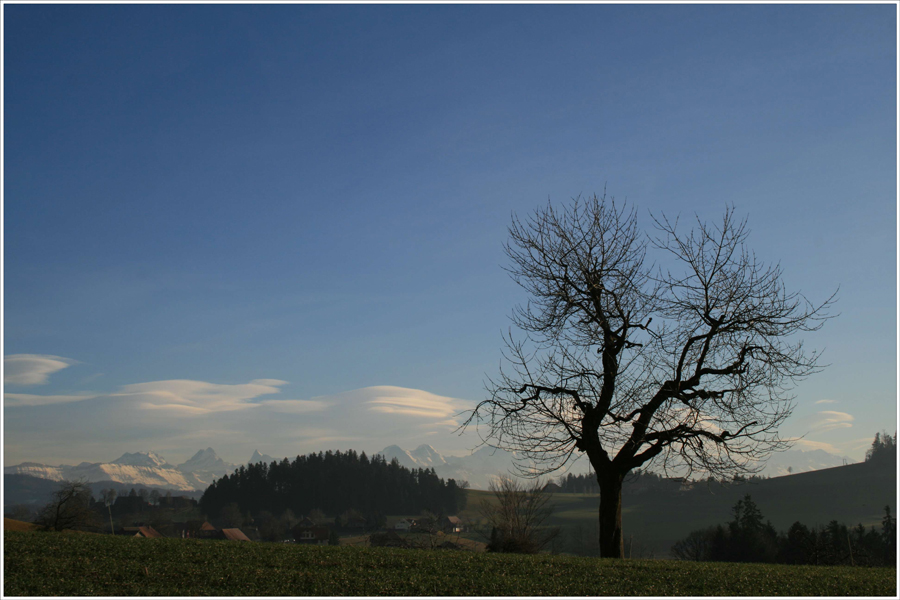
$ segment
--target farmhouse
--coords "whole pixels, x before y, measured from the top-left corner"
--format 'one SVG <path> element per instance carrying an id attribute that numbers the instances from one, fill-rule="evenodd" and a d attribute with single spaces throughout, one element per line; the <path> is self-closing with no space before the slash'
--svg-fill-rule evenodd
<path id="1" fill-rule="evenodd" d="M 410 519 L 403 519 L 398 521 L 394 524 L 393 529 L 397 531 L 410 531 L 413 525 L 413 521 Z"/>
<path id="2" fill-rule="evenodd" d="M 449 516 L 443 518 L 441 521 L 441 530 L 447 533 L 460 533 L 464 531 L 464 525 L 461 519 L 457 516 Z"/>
<path id="3" fill-rule="evenodd" d="M 329 531 L 328 527 L 322 526 L 306 526 L 298 525 L 293 528 L 292 532 L 297 543 L 308 544 L 314 544 L 323 545 L 328 543 L 329 537 Z"/>

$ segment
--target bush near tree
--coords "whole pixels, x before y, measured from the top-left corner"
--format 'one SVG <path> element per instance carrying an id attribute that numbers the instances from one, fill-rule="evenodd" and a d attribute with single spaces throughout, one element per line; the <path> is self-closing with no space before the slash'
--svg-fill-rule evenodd
<path id="1" fill-rule="evenodd" d="M 488 487 L 494 498 L 484 500 L 480 508 L 481 515 L 490 527 L 489 542 L 486 549 L 490 552 L 523 553 L 528 554 L 538 553 L 547 546 L 558 536 L 560 531 L 558 527 L 549 527 L 546 523 L 555 508 L 550 503 L 552 495 L 544 484 L 536 480 L 527 485 L 511 477 L 501 476 L 492 479 Z"/>

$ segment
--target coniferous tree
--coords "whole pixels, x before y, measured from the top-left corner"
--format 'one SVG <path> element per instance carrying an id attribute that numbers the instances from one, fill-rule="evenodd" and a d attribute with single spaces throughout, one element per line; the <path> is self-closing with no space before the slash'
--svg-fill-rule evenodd
<path id="1" fill-rule="evenodd" d="M 395 459 L 389 463 L 380 455 L 369 457 L 351 450 L 345 453 L 330 451 L 311 454 L 269 465 L 261 463 L 241 467 L 231 474 L 221 478 L 208 487 L 200 501 L 201 509 L 207 514 L 216 515 L 229 503 L 236 503 L 242 512 L 255 514 L 265 510 L 277 515 L 289 509 L 299 516 L 317 508 L 324 510 L 330 518 L 352 509 L 358 511 L 376 523 L 381 522 L 384 514 L 416 514 L 424 510 L 442 514 L 456 514 L 464 504 L 465 492 L 456 483 L 440 479 L 432 468 L 412 471 L 400 466 Z"/>

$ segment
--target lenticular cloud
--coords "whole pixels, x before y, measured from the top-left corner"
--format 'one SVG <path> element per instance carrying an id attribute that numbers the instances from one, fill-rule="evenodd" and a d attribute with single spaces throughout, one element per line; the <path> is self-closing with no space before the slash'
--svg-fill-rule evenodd
<path id="1" fill-rule="evenodd" d="M 66 358 L 50 355 L 19 354 L 6 356 L 4 360 L 4 384 L 26 386 L 46 384 L 50 375 L 71 365 L 74 361 Z"/>

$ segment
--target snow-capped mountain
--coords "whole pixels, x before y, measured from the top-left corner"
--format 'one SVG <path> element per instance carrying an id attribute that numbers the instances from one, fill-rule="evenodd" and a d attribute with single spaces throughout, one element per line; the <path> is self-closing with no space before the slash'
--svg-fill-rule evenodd
<path id="1" fill-rule="evenodd" d="M 120 458 L 108 463 L 91 463 L 83 462 L 75 466 L 65 465 L 53 466 L 30 462 L 4 468 L 4 474 L 21 474 L 55 481 L 81 479 L 91 482 L 110 481 L 126 484 L 180 490 L 193 490 L 204 489 L 215 479 L 233 471 L 236 466 L 223 462 L 211 448 L 207 448 L 177 467 L 170 464 L 157 454 L 152 452 L 125 453 Z"/>
<path id="2" fill-rule="evenodd" d="M 487 489 L 491 478 L 511 471 L 515 454 L 493 448 L 483 447 L 468 455 L 462 456 L 443 456 L 430 445 L 423 444 L 410 452 L 395 445 L 389 446 L 379 452 L 388 462 L 396 458 L 400 465 L 410 469 L 433 469 L 440 478 L 467 481 L 473 489 Z"/>
<path id="3" fill-rule="evenodd" d="M 215 479 L 221 477 L 235 470 L 237 466 L 226 462 L 219 458 L 210 446 L 209 448 L 199 451 L 192 457 L 185 462 L 178 465 L 176 468 L 183 473 L 190 473 L 203 487 L 207 487 Z"/>
<path id="4" fill-rule="evenodd" d="M 164 459 L 154 452 L 145 452 L 127 453 L 123 454 L 120 458 L 112 462 L 111 464 L 138 466 L 146 467 L 167 468 L 176 468 L 168 464 Z M 78 466 L 89 464 L 91 463 L 82 463 Z"/>
<path id="5" fill-rule="evenodd" d="M 268 464 L 276 461 L 276 459 L 269 455 L 265 454 L 261 454 L 258 450 L 254 450 L 254 452 L 248 464 L 254 464 L 262 462 Z"/>
<path id="6" fill-rule="evenodd" d="M 210 447 L 204 450 L 201 450 L 185 462 L 178 465 L 177 469 L 183 472 L 197 472 L 199 471 L 210 472 L 222 475 L 234 469 L 234 465 L 226 463 L 220 458 L 217 455 L 213 449 Z"/>
<path id="7" fill-rule="evenodd" d="M 409 454 L 418 463 L 432 467 L 448 464 L 442 455 L 437 452 L 432 446 L 426 444 L 422 444 Z"/>
<path id="8" fill-rule="evenodd" d="M 406 468 L 411 469 L 425 468 L 425 465 L 418 463 L 411 453 L 395 445 L 387 447 L 377 454 L 382 455 L 388 463 L 395 459 L 396 459 L 400 465 Z"/>

